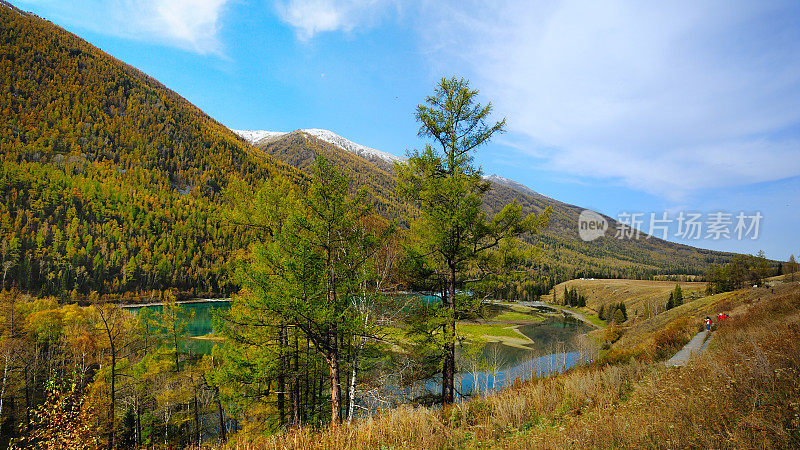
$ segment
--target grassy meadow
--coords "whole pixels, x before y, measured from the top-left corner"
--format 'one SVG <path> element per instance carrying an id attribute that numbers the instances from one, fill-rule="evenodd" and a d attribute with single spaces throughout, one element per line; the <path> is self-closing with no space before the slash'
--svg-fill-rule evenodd
<path id="1" fill-rule="evenodd" d="M 688 302 L 703 297 L 707 284 L 698 282 L 652 281 L 648 280 L 613 279 L 577 279 L 564 282 L 555 286 L 556 303 L 562 302 L 565 286 L 568 290 L 575 288 L 579 294 L 585 295 L 587 302 L 586 307 L 566 307 L 564 308 L 583 313 L 591 322 L 601 326 L 605 323 L 597 318 L 597 314 L 601 306 L 608 307 L 612 304 L 622 302 L 626 305 L 629 319 L 638 320 L 654 317 L 663 312 L 670 293 L 679 284 L 683 292 L 684 302 Z M 548 295 L 541 298 L 548 303 L 553 303 L 553 291 Z"/>

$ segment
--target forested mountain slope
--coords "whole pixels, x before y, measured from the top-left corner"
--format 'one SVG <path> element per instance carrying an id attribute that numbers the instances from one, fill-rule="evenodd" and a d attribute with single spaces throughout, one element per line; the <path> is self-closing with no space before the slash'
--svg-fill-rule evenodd
<path id="1" fill-rule="evenodd" d="M 0 172 L 0 245 L 4 284 L 43 294 L 70 292 L 84 294 L 92 290 L 115 293 L 174 287 L 187 291 L 224 293 L 232 289 L 229 279 L 228 257 L 231 251 L 246 246 L 246 236 L 222 225 L 220 209 L 221 192 L 231 176 L 253 181 L 281 174 L 298 177 L 297 171 L 252 148 L 247 143 L 174 92 L 138 70 L 119 61 L 72 34 L 36 16 L 0 2 L 0 159 L 3 163 Z"/>

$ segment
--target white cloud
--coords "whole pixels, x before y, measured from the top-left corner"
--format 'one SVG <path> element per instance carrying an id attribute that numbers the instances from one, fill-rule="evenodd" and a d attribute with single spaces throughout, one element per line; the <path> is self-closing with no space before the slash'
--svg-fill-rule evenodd
<path id="1" fill-rule="evenodd" d="M 800 141 L 795 140 L 781 141 L 756 140 L 722 142 L 713 144 L 671 148 L 658 152 L 617 151 L 612 147 L 577 146 L 564 148 L 550 155 L 549 169 L 591 177 L 621 179 L 629 187 L 676 201 L 682 199 L 685 195 L 697 190 L 719 188 L 784 179 L 800 174 Z"/>
<path id="2" fill-rule="evenodd" d="M 200 53 L 217 52 L 221 49 L 218 37 L 220 17 L 228 0 L 150 0 L 146 2 L 128 0 L 127 4 L 132 5 L 131 10 L 135 8 L 144 8 L 138 10 L 139 14 L 134 16 L 139 24 L 141 29 L 162 36 L 164 40 L 178 43 Z"/>
<path id="3" fill-rule="evenodd" d="M 400 6 L 393 0 L 289 0 L 276 2 L 276 8 L 281 19 L 296 30 L 298 38 L 305 41 L 309 40 L 319 33 L 337 31 L 350 32 L 357 27 L 368 27 L 374 25 L 377 19 L 393 5 Z"/>
<path id="4" fill-rule="evenodd" d="M 203 54 L 220 52 L 222 48 L 218 37 L 221 24 L 221 18 L 226 6 L 232 0 L 85 0 L 73 2 L 55 2 L 51 0 L 29 0 L 25 2 L 39 4 L 53 13 L 62 20 L 102 33 L 164 44 Z"/>
<path id="5" fill-rule="evenodd" d="M 441 73 L 448 74 L 461 67 L 486 97 L 492 99 L 498 113 L 507 116 L 510 130 L 545 148 L 556 148 L 546 158 L 551 169 L 602 178 L 616 178 L 637 189 L 673 198 L 698 189 L 762 182 L 800 175 L 800 48 L 800 32 L 789 17 L 796 17 L 798 7 L 756 2 L 656 2 L 607 2 L 585 1 L 541 2 L 458 2 L 427 2 L 426 17 L 419 25 Z"/>

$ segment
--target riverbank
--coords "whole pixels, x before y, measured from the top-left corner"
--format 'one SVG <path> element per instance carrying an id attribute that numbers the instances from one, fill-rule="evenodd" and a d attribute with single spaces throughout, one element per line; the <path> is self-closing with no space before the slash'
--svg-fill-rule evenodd
<path id="1" fill-rule="evenodd" d="M 197 299 L 183 300 L 179 300 L 174 303 L 182 305 L 194 304 L 213 303 L 219 303 L 230 302 L 232 298 L 195 298 Z M 161 302 L 144 303 L 130 304 L 126 304 L 120 305 L 121 308 L 126 309 L 132 309 L 146 307 L 150 307 L 163 306 L 165 302 L 159 301 Z"/>
<path id="2" fill-rule="evenodd" d="M 579 309 L 566 307 L 562 305 L 557 305 L 540 301 L 536 301 L 532 302 L 521 302 L 521 304 L 532 307 L 537 308 L 545 307 L 554 309 L 566 314 L 570 315 L 574 318 L 583 322 L 595 328 L 600 329 L 605 328 L 605 322 L 595 316 L 589 316 Z"/>
<path id="3" fill-rule="evenodd" d="M 461 321 L 457 323 L 457 333 L 461 336 L 472 341 L 495 342 L 510 347 L 525 350 L 531 350 L 538 344 L 543 342 L 536 342 L 544 337 L 539 334 L 534 340 L 532 330 L 538 325 L 553 324 L 555 319 L 566 327 L 564 320 L 566 312 L 560 308 L 544 304 L 532 306 L 522 302 L 488 301 L 484 304 L 490 309 L 485 312 L 484 316 L 471 321 Z M 569 314 L 569 316 L 591 325 L 575 315 Z M 559 335 L 559 339 L 565 337 Z"/>

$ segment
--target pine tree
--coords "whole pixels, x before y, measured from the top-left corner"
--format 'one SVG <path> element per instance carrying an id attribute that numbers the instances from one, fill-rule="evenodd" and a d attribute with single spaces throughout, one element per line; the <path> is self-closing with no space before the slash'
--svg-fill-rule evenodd
<path id="1" fill-rule="evenodd" d="M 679 306 L 683 304 L 683 297 L 682 290 L 680 286 L 681 285 L 676 285 L 672 295 L 673 302 L 673 306 Z"/>
<path id="2" fill-rule="evenodd" d="M 477 148 L 489 141 L 494 134 L 504 131 L 505 119 L 491 124 L 487 123 L 492 108 L 491 104 L 484 106 L 476 103 L 478 91 L 470 88 L 468 80 L 455 78 L 441 79 L 432 96 L 427 97 L 425 103 L 417 106 L 416 119 L 421 124 L 419 136 L 433 139 L 436 149 L 427 143 L 423 151 L 414 150 L 409 156 L 407 163 L 398 165 L 398 192 L 419 207 L 420 215 L 413 219 L 412 230 L 422 249 L 415 254 L 428 255 L 430 265 L 445 281 L 443 304 L 446 314 L 443 327 L 444 347 L 442 366 L 442 400 L 446 405 L 454 400 L 455 353 L 456 333 L 455 327 L 456 311 L 463 308 L 456 303 L 469 301 L 458 294 L 460 279 L 472 263 L 484 252 L 497 246 L 502 240 L 526 233 L 535 233 L 546 224 L 549 208 L 542 215 L 523 217 L 520 206 L 515 202 L 506 206 L 489 221 L 482 207 L 483 198 L 490 186 L 482 177 L 482 172 L 473 165 L 473 154 Z"/>
<path id="3" fill-rule="evenodd" d="M 795 254 L 791 254 L 787 263 L 784 269 L 785 272 L 788 276 L 790 281 L 794 281 L 795 277 L 795 274 L 798 270 L 798 264 L 795 258 Z"/>

